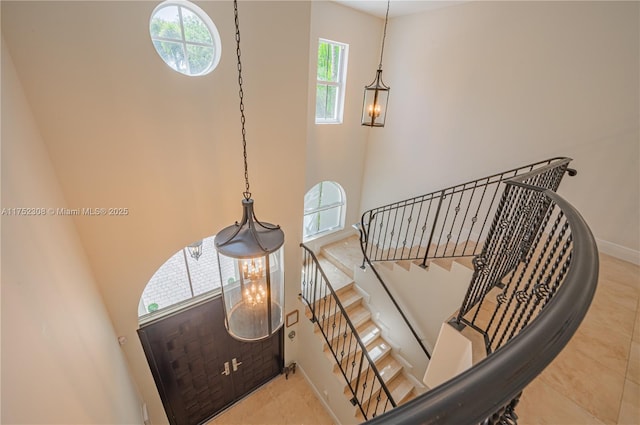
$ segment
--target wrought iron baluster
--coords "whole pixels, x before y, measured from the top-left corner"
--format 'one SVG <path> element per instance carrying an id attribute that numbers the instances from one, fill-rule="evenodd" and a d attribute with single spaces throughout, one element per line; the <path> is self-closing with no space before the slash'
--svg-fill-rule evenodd
<path id="1" fill-rule="evenodd" d="M 313 295 L 312 293 L 313 301 L 311 305 L 312 307 L 312 312 L 314 320 L 317 321 L 318 319 L 317 303 L 318 301 L 318 292 L 319 288 L 317 286 L 317 282 L 318 272 L 316 266 L 315 268 L 315 263 L 311 263 L 311 269 L 309 275 L 312 276 L 312 287 Z"/>
<path id="2" fill-rule="evenodd" d="M 407 246 L 411 232 L 413 219 L 413 214 L 416 204 L 417 203 L 413 202 L 408 205 L 404 208 L 401 224 L 402 231 L 399 234 L 399 239 L 402 246 L 398 260 L 403 260 L 410 253 L 410 249 L 407 251 L 408 246 Z"/>
<path id="3" fill-rule="evenodd" d="M 397 254 L 400 232 L 400 228 L 396 228 L 398 224 L 398 214 L 402 209 L 402 217 L 404 216 L 404 212 L 405 206 L 400 207 L 399 204 L 397 209 L 396 207 L 393 222 L 392 229 L 390 233 L 390 241 L 393 245 L 393 240 L 397 233 L 395 245 L 393 249 L 393 254 L 392 258 L 389 258 L 389 254 L 391 254 L 392 248 L 390 244 L 389 251 L 387 255 L 387 259 L 395 260 L 397 258 Z M 402 226 L 402 218 L 400 221 L 400 227 Z"/>
<path id="4" fill-rule="evenodd" d="M 417 216 L 414 220 L 413 217 L 414 205 L 412 205 L 411 216 L 410 214 L 410 219 L 415 223 L 413 229 L 413 235 L 411 238 L 411 242 L 407 245 L 409 245 L 409 254 L 407 259 L 413 259 L 419 255 L 419 247 L 420 246 L 416 247 L 417 251 L 413 256 L 412 251 L 415 244 L 415 240 L 418 228 L 418 224 L 422 221 L 420 219 L 425 201 L 423 198 L 419 203 L 419 207 Z"/>
<path id="5" fill-rule="evenodd" d="M 437 205 L 434 219 L 433 223 L 427 243 L 426 251 L 421 266 L 426 268 L 426 262 L 430 252 L 434 234 L 442 206 L 442 202 L 445 196 L 445 191 L 441 191 L 438 201 L 438 205 Z"/>
<path id="6" fill-rule="evenodd" d="M 367 353 L 366 347 L 357 334 L 356 330 L 349 318 L 337 295 L 331 286 L 313 253 L 305 245 L 301 245 L 305 252 L 304 256 L 306 264 L 302 264 L 304 271 L 309 263 L 315 267 L 313 274 L 320 277 L 315 277 L 315 284 L 322 283 L 322 291 L 314 291 L 320 299 L 315 307 L 317 311 L 322 303 L 322 310 L 318 312 L 316 322 L 323 337 L 340 371 L 343 376 L 352 395 L 352 401 L 367 419 L 367 414 L 362 404 L 363 398 L 358 396 L 359 391 L 364 395 L 367 387 L 379 387 L 392 401 L 390 393 L 378 371 Z M 366 375 L 362 377 L 362 371 L 366 361 Z"/>
<path id="7" fill-rule="evenodd" d="M 504 195 L 504 190 L 501 190 L 502 188 L 501 182 L 496 182 L 495 185 L 495 189 L 492 196 L 487 211 L 487 215 L 486 213 L 479 233 L 481 238 L 483 234 L 489 218 L 492 214 L 491 213 L 494 203 L 497 197 L 499 192 L 501 192 L 499 198 L 502 199 Z M 491 225 L 490 225 L 486 239 L 489 240 L 489 237 L 492 233 Z M 501 211 L 500 210 L 499 203 L 496 211 Z M 495 218 L 498 213 L 496 212 Z"/>
<path id="8" fill-rule="evenodd" d="M 523 290 L 528 292 L 536 274 L 540 268 L 542 257 L 546 254 L 549 243 L 549 239 L 547 238 L 537 259 L 532 269 L 530 265 L 536 250 L 544 233 L 541 231 L 537 231 L 534 242 L 528 252 L 525 260 L 523 264 L 520 276 L 517 282 L 522 282 L 526 272 L 529 276 Z M 552 209 L 538 210 L 538 215 L 545 215 L 542 219 L 542 228 L 545 228 L 552 214 Z M 516 329 L 525 312 L 529 307 L 529 302 L 522 310 L 515 324 L 512 328 Z M 555 226 L 550 233 L 555 234 Z M 537 301 L 534 300 L 534 306 L 531 308 L 535 308 Z M 513 333 L 509 337 L 510 340 L 514 336 Z M 534 298 L 531 296 L 529 301 Z M 497 344 L 500 346 L 502 341 Z"/>
<path id="9" fill-rule="evenodd" d="M 571 234 L 569 233 L 568 237 L 557 257 L 548 276 L 540 286 L 534 285 L 531 298 L 535 298 L 534 305 L 530 307 L 525 318 L 523 311 L 517 322 L 514 326 L 508 340 L 512 338 L 529 323 L 539 303 L 544 297 L 539 297 L 537 293 L 536 288 L 548 287 L 548 283 L 556 272 L 560 262 L 565 258 L 565 254 L 568 254 L 555 280 L 558 285 L 566 273 L 570 260 L 571 252 L 569 249 L 571 245 Z M 543 294 L 551 292 L 543 289 L 540 293 Z M 562 234 L 566 233 L 567 229 L 563 226 Z"/>
<path id="10" fill-rule="evenodd" d="M 389 223 L 390 221 L 391 209 L 385 211 L 383 214 L 383 218 L 386 214 L 386 222 L 382 246 L 382 255 L 379 259 L 385 259 L 385 250 L 387 246 L 387 242 Z"/>
<path id="11" fill-rule="evenodd" d="M 436 247 L 435 255 L 433 256 L 438 256 L 438 253 L 441 246 L 442 237 L 444 233 L 447 220 L 449 216 L 449 213 L 451 206 L 453 198 L 453 190 L 449 193 L 445 194 L 443 201 L 448 200 L 444 218 L 442 221 L 442 224 L 440 230 Z"/>
<path id="12" fill-rule="evenodd" d="M 470 194 L 469 199 L 466 206 L 464 216 L 461 224 L 461 228 L 455 243 L 456 248 L 460 242 L 460 238 L 462 235 L 467 218 L 476 192 L 478 182 L 476 181 L 473 186 L 470 190 Z M 463 247 L 462 246 L 462 251 L 461 255 L 465 255 L 468 244 L 471 237 L 471 230 L 469 230 L 466 240 Z"/>
<path id="13" fill-rule="evenodd" d="M 487 239 L 482 252 L 473 264 L 482 268 L 474 271 L 472 283 L 468 290 L 468 295 L 463 302 L 464 308 L 460 309 L 459 317 L 461 318 L 475 306 L 477 305 L 477 309 L 470 323 L 475 323 L 484 298 L 492 286 L 491 276 L 490 276 L 494 259 L 497 253 L 501 238 L 499 223 L 503 222 L 507 214 L 504 209 L 511 207 L 511 201 L 517 190 L 509 185 L 504 191 L 501 197 L 496 214 L 492 222 Z"/>
<path id="14" fill-rule="evenodd" d="M 448 233 L 446 236 L 446 240 L 442 255 L 444 257 L 450 256 L 447 254 L 448 250 L 449 244 L 453 235 L 456 222 L 460 211 L 460 207 L 464 190 L 454 191 L 451 196 L 450 205 L 453 203 L 454 197 L 454 193 L 458 195 L 457 205 L 454 208 L 454 212 L 453 217 L 451 220 L 451 225 Z M 454 248 L 455 251 L 455 245 Z"/>

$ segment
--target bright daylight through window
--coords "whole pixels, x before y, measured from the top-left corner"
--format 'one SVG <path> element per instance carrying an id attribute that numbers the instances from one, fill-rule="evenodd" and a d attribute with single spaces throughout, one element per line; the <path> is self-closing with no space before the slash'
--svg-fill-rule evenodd
<path id="1" fill-rule="evenodd" d="M 219 34 L 213 22 L 205 12 L 194 4 L 183 0 L 164 2 L 157 6 L 151 15 L 150 26 L 150 33 L 153 44 L 157 52 L 167 65 L 176 71 L 189 76 L 195 76 L 204 75 L 212 71 L 218 64 L 221 54 L 221 44 Z"/>
<path id="2" fill-rule="evenodd" d="M 342 122 L 347 61 L 347 55 L 348 45 L 321 39 L 320 38 L 318 48 L 317 82 L 316 99 L 316 114 L 315 122 L 318 124 L 323 123 L 334 124 Z"/>
<path id="3" fill-rule="evenodd" d="M 325 181 L 317 184 L 305 194 L 304 203 L 304 219 L 303 238 L 307 240 L 313 237 L 323 235 L 344 228 L 345 198 L 344 192 L 341 186 L 335 182 Z"/>
<path id="4" fill-rule="evenodd" d="M 212 236 L 190 245 L 180 250 L 167 260 L 154 274 L 147 284 L 140 299 L 138 310 L 138 315 L 141 320 L 158 317 L 173 311 L 176 305 L 185 306 L 218 292 L 220 288 L 220 283 L 217 252 L 214 243 L 214 237 Z M 231 275 L 236 271 L 230 270 Z"/>

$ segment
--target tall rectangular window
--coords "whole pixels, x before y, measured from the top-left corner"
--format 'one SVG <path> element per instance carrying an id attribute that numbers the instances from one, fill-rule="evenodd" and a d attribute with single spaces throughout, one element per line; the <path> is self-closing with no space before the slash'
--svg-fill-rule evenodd
<path id="1" fill-rule="evenodd" d="M 324 123 L 333 124 L 342 122 L 346 74 L 348 45 L 319 38 L 318 53 L 317 76 L 316 103 L 316 109 L 315 122 L 318 124 Z"/>

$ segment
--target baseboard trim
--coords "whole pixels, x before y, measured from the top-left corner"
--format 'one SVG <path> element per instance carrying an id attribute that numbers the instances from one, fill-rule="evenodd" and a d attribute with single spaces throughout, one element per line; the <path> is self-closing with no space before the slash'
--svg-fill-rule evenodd
<path id="1" fill-rule="evenodd" d="M 631 249 L 608 241 L 596 238 L 596 242 L 599 250 L 604 253 L 640 266 L 640 251 Z"/>
<path id="2" fill-rule="evenodd" d="M 315 394 L 317 399 L 319 400 L 324 407 L 326 411 L 332 418 L 335 424 L 341 425 L 341 423 L 336 416 L 324 398 L 310 379 L 302 367 L 297 363 L 297 371 L 301 372 L 303 376 L 306 381 Z"/>

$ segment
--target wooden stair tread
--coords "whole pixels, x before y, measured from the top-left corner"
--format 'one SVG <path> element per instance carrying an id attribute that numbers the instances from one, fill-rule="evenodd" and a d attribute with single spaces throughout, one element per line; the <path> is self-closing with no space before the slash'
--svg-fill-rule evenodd
<path id="1" fill-rule="evenodd" d="M 358 327 L 364 323 L 371 318 L 371 312 L 366 308 L 360 304 L 349 311 L 348 314 L 350 320 L 354 327 Z"/>
<path id="2" fill-rule="evenodd" d="M 439 245 L 431 244 L 429 250 L 430 257 L 437 255 L 437 258 L 431 258 L 427 260 L 427 267 L 431 261 L 445 269 L 450 271 L 454 261 L 459 263 L 472 270 L 473 270 L 472 258 L 476 255 L 472 254 L 481 243 L 471 240 L 460 241 L 456 246 L 451 242 L 447 243 L 446 241 Z M 410 270 L 411 263 L 421 266 L 423 260 L 421 259 L 427 252 L 426 246 L 420 246 L 404 247 L 400 246 L 383 250 L 376 255 L 382 260 L 377 260 L 375 264 L 392 269 L 394 263 L 406 270 Z M 402 260 L 407 257 L 412 258 L 411 260 Z M 400 259 L 394 260 L 396 258 Z"/>
<path id="3" fill-rule="evenodd" d="M 395 264 L 404 269 L 408 271 L 410 271 L 410 269 L 412 262 L 409 260 L 402 260 L 400 261 L 396 261 Z"/>
<path id="4" fill-rule="evenodd" d="M 356 330 L 365 347 L 379 337 L 381 332 L 379 328 L 370 320 L 368 320 Z M 335 348 L 339 348 L 343 340 L 345 345 L 351 340 L 352 331 L 345 329 L 337 335 L 331 340 L 331 346 Z M 355 341 L 350 344 L 352 348 L 348 351 L 353 351 L 357 349 L 357 345 Z M 329 344 L 325 341 L 324 348 L 329 351 Z"/>
<path id="5" fill-rule="evenodd" d="M 348 323 L 339 309 L 335 306 L 335 302 L 331 301 L 330 307 L 327 312 L 328 314 L 336 312 L 336 313 L 323 318 L 323 313 L 321 309 L 318 314 L 318 325 L 314 329 L 315 333 L 320 333 L 320 327 L 322 327 L 329 339 L 333 339 L 337 337 L 346 330 L 349 330 Z M 355 329 L 370 320 L 371 314 L 369 310 L 361 304 L 359 304 L 346 312 Z"/>
<path id="6" fill-rule="evenodd" d="M 337 292 L 341 289 L 353 283 L 353 276 L 346 273 L 332 261 L 322 254 L 318 255 L 318 261 L 324 273 L 332 288 Z"/>
<path id="7" fill-rule="evenodd" d="M 451 270 L 452 264 L 454 260 L 454 258 L 434 258 L 436 259 L 431 259 L 431 262 L 449 271 Z"/>
<path id="8" fill-rule="evenodd" d="M 346 344 L 346 347 L 341 347 L 340 352 L 338 357 L 341 361 L 341 365 L 344 370 L 350 370 L 355 368 L 354 373 L 359 367 L 359 365 L 362 358 L 361 354 L 362 352 L 360 345 L 356 343 L 352 344 Z M 388 355 L 391 349 L 384 339 L 378 336 L 374 338 L 374 340 L 365 346 L 370 359 L 374 364 Z M 339 365 L 336 363 L 334 366 L 334 372 L 339 372 Z M 350 376 L 354 377 L 358 375 L 356 371 L 355 376 L 352 372 Z M 364 365 L 368 364 L 366 358 Z"/>
<path id="9" fill-rule="evenodd" d="M 358 234 L 327 245 L 321 248 L 321 252 L 325 257 L 353 279 L 354 275 L 354 268 L 361 265 L 363 257 Z"/>
<path id="10" fill-rule="evenodd" d="M 473 262 L 472 261 L 474 257 L 470 256 L 472 257 L 464 257 L 456 258 L 456 262 L 470 269 L 470 270 L 474 270 Z"/>
<path id="11" fill-rule="evenodd" d="M 368 355 L 372 362 L 376 364 L 384 358 L 390 353 L 391 349 L 390 345 L 382 338 L 380 336 L 371 343 L 366 346 Z"/>
<path id="12" fill-rule="evenodd" d="M 403 367 L 393 356 L 387 356 L 377 364 L 376 362 L 376 367 L 380 375 L 385 383 L 390 382 L 394 378 L 402 371 Z"/>
<path id="13" fill-rule="evenodd" d="M 383 359 L 391 351 L 391 347 L 389 345 L 382 337 L 373 333 L 369 335 L 369 342 L 367 343 L 361 338 L 365 347 L 366 347 L 368 356 L 374 364 Z M 354 344 L 355 348 L 354 352 L 360 353 L 361 351 L 359 344 Z"/>
<path id="14" fill-rule="evenodd" d="M 358 334 L 360 337 L 364 345 L 367 346 L 373 342 L 377 338 L 381 336 L 381 330 L 370 320 L 363 325 L 361 325 L 357 330 Z"/>
<path id="15" fill-rule="evenodd" d="M 338 298 L 345 309 L 348 310 L 356 305 L 361 302 L 363 298 L 361 294 L 357 291 L 355 289 L 351 284 L 347 290 L 343 291 L 338 294 Z"/>
<path id="16" fill-rule="evenodd" d="M 355 267 L 361 266 L 362 258 L 359 237 L 356 235 L 327 245 L 320 249 L 321 266 L 337 295 L 349 319 L 355 328 L 367 351 L 367 355 L 378 371 L 381 378 L 397 405 L 407 401 L 415 396 L 415 387 L 403 372 L 403 365 L 391 355 L 392 349 L 382 336 L 380 328 L 371 320 L 371 314 L 366 305 L 353 280 Z M 372 372 L 368 360 L 362 357 L 362 347 L 358 344 L 349 344 L 353 339 L 352 331 L 346 324 L 346 320 L 339 311 L 332 316 L 319 319 L 331 343 L 324 343 L 325 352 L 334 365 L 334 373 L 344 383 L 345 376 L 352 386 L 358 383 L 359 388 L 354 388 L 364 405 L 369 403 L 380 412 L 367 412 L 368 419 L 391 408 L 381 384 Z M 397 253 L 415 255 L 419 252 L 424 255 L 427 247 L 399 247 Z M 418 265 L 423 264 L 421 260 L 401 260 L 395 263 L 407 270 L 411 269 L 413 263 Z M 324 300 L 325 315 L 335 311 L 335 301 Z M 394 261 L 382 261 L 376 264 L 393 269 Z M 348 382 L 345 386 L 345 396 L 353 397 Z M 357 416 L 364 418 L 358 408 Z M 393 256 L 393 251 L 387 251 Z M 360 379 L 356 376 L 360 373 Z"/>
<path id="17" fill-rule="evenodd" d="M 414 385 L 407 379 L 403 376 L 398 376 L 398 378 L 392 381 L 388 388 L 390 392 L 393 399 L 398 405 L 408 400 L 408 397 L 414 389 Z"/>
<path id="18" fill-rule="evenodd" d="M 386 393 L 378 383 L 373 387 L 373 391 L 369 391 L 368 396 L 364 398 L 362 402 L 364 409 L 368 414 L 370 418 L 378 415 L 384 413 L 385 409 L 390 410 L 391 406 Z M 392 398 L 397 406 L 409 400 L 414 397 L 414 386 L 403 374 L 399 374 L 390 382 L 385 384 Z M 374 407 L 376 411 L 373 411 Z"/>

